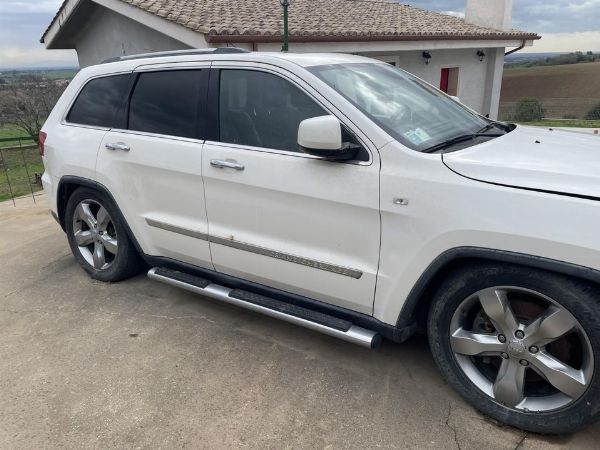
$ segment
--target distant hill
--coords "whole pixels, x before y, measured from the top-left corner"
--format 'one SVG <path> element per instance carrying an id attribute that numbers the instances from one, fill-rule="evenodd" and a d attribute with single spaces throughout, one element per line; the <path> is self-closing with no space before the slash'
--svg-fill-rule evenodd
<path id="1" fill-rule="evenodd" d="M 588 63 L 600 61 L 600 53 L 589 51 L 585 52 L 577 51 L 579 52 L 563 53 L 535 53 L 531 54 L 523 53 L 524 54 L 517 53 L 507 56 L 505 62 L 505 67 L 509 68 L 518 67 L 527 67 L 553 65 L 579 64 L 584 63 Z"/>
<path id="2" fill-rule="evenodd" d="M 0 79 L 7 80 L 26 77 L 40 77 L 47 80 L 66 79 L 72 79 L 80 69 L 76 68 L 68 67 L 66 68 L 47 68 L 29 69 L 31 68 L 23 69 L 0 69 Z"/>
<path id="3" fill-rule="evenodd" d="M 517 52 L 517 53 L 512 54 L 505 57 L 505 66 L 507 67 L 524 65 L 533 63 L 539 61 L 558 56 L 562 54 L 557 52 L 551 53 L 521 53 Z"/>
<path id="4" fill-rule="evenodd" d="M 568 118 L 583 118 L 592 107 L 600 102 L 600 62 L 566 65 L 541 66 L 521 68 L 506 68 L 504 73 L 501 97 L 501 116 L 505 116 L 519 99 L 525 97 L 534 97 L 542 102 L 546 110 L 546 116 L 559 119 Z"/>

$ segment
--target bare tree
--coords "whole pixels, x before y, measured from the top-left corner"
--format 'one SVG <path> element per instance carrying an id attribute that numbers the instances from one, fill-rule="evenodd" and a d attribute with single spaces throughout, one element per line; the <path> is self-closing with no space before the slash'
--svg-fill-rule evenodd
<path id="1" fill-rule="evenodd" d="M 17 83 L 13 82 L 0 88 L 0 122 L 12 124 L 20 128 L 29 135 L 37 139 L 40 129 L 65 88 L 57 86 L 51 82 L 40 82 Z"/>

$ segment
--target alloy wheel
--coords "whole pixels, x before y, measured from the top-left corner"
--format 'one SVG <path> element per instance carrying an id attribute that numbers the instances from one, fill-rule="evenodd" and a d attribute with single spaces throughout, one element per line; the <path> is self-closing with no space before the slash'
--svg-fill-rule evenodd
<path id="1" fill-rule="evenodd" d="M 106 270 L 113 264 L 118 253 L 118 244 L 116 230 L 112 219 L 105 207 L 93 200 L 88 199 L 80 202 L 76 208 L 73 217 L 73 232 L 76 244 L 79 251 L 86 261 L 89 264 L 97 270 Z"/>
<path id="2" fill-rule="evenodd" d="M 594 359 L 591 345 L 587 335 L 576 318 L 556 301 L 538 292 L 516 287 L 495 287 L 479 291 L 462 302 L 454 314 L 450 326 L 450 344 L 458 366 L 473 384 L 496 402 L 512 409 L 539 412 L 553 410 L 567 406 L 580 398 L 590 385 L 594 368 Z"/>

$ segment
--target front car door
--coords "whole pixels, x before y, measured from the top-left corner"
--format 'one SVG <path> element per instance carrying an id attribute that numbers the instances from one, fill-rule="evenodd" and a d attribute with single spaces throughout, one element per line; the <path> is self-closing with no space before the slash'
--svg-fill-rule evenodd
<path id="1" fill-rule="evenodd" d="M 100 148 L 97 163 L 98 181 L 107 187 L 115 198 L 144 252 L 149 255 L 167 257 L 205 268 L 213 269 L 207 237 L 208 227 L 205 208 L 201 166 L 206 92 L 209 69 L 206 63 L 202 65 L 166 68 L 159 65 L 138 68 L 135 73 L 130 97 L 117 125 L 106 134 Z"/>
<path id="2" fill-rule="evenodd" d="M 359 140 L 364 147 L 360 160 L 342 163 L 322 160 L 299 152 L 297 144 L 298 125 L 304 119 L 333 113 L 344 122 L 333 106 L 295 75 L 271 66 L 243 66 L 232 63 L 215 63 L 211 72 L 209 102 L 216 126 L 214 135 L 205 142 L 202 160 L 212 257 L 215 270 L 237 277 L 367 314 L 372 313 L 380 244 L 379 187 L 379 162 L 377 154 L 349 123 L 345 123 L 348 139 Z"/>

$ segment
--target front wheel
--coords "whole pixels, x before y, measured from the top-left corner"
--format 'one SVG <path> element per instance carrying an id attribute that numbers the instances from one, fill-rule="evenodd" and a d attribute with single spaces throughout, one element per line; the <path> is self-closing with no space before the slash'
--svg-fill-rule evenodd
<path id="1" fill-rule="evenodd" d="M 600 322 L 599 291 L 594 285 L 552 273 L 514 266 L 480 264 L 465 267 L 451 275 L 438 290 L 429 314 L 428 329 L 430 344 L 436 362 L 445 378 L 465 399 L 482 412 L 497 420 L 525 430 L 544 433 L 560 433 L 571 432 L 594 421 L 600 412 L 600 379 L 595 375 L 600 363 Z"/>
<path id="2" fill-rule="evenodd" d="M 66 232 L 71 249 L 76 259 L 83 268 L 92 278 L 110 282 L 119 281 L 130 277 L 138 273 L 141 267 L 141 259 L 129 237 L 123 220 L 120 213 L 111 201 L 99 192 L 86 188 L 79 188 L 72 194 L 67 204 L 65 218 Z"/>

